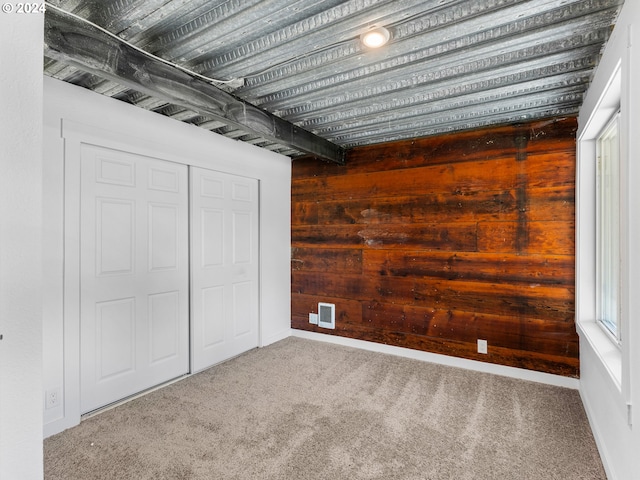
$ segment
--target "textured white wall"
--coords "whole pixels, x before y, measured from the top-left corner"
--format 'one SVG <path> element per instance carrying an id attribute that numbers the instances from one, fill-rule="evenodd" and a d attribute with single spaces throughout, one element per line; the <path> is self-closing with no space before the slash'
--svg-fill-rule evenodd
<path id="1" fill-rule="evenodd" d="M 43 14 L 0 13 L 0 263 L 0 334 L 4 335 L 0 343 L 0 479 L 42 479 L 42 357 L 41 350 L 42 328 L 42 266 L 41 262 L 42 238 L 42 67 Z"/>
<path id="2" fill-rule="evenodd" d="M 76 424 L 79 420 L 77 356 L 73 351 L 75 339 L 67 336 L 73 328 L 63 316 L 63 198 L 63 166 L 64 144 L 60 134 L 68 135 L 65 148 L 70 149 L 84 135 L 97 136 L 109 141 L 118 141 L 138 145 L 167 159 L 233 174 L 260 179 L 260 205 L 261 345 L 267 345 L 290 335 L 290 206 L 291 162 L 290 158 L 218 135 L 47 77 L 44 81 L 45 237 L 44 263 L 45 267 L 44 366 L 45 389 L 59 389 L 63 394 L 65 404 L 45 411 L 45 437 Z M 67 239 L 66 248 L 75 240 Z"/>
<path id="3" fill-rule="evenodd" d="M 638 208 L 640 204 L 640 161 L 640 135 L 640 93 L 637 86 L 640 81 L 640 2 L 627 0 L 624 6 L 585 99 L 579 117 L 579 153 L 577 211 L 577 315 L 580 337 L 580 392 L 610 480 L 640 480 L 640 474 L 640 363 L 640 324 L 637 319 L 640 308 L 640 219 Z M 622 330 L 623 339 L 621 351 L 612 345 L 595 323 L 594 291 L 595 279 L 595 196 L 595 154 L 593 142 L 588 141 L 597 129 L 598 122 L 592 114 L 607 101 L 602 96 L 619 64 L 621 67 L 621 159 L 622 167 L 620 195 L 621 201 L 621 234 L 623 247 L 622 278 L 626 288 L 622 288 L 621 309 L 629 327 Z M 633 425 L 629 425 L 628 403 L 631 407 Z"/>

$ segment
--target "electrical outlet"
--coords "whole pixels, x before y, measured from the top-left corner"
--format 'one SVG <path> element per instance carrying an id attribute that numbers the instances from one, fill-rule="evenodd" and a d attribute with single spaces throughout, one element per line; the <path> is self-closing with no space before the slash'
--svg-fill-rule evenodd
<path id="1" fill-rule="evenodd" d="M 50 409 L 58 407 L 60 403 L 60 388 L 56 388 L 45 391 L 45 408 Z"/>
<path id="2" fill-rule="evenodd" d="M 487 340 L 478 339 L 477 342 L 477 347 L 478 353 L 484 354 L 488 354 L 488 349 Z"/>
<path id="3" fill-rule="evenodd" d="M 309 313 L 309 323 L 311 324 L 318 325 L 318 314 L 316 313 Z"/>

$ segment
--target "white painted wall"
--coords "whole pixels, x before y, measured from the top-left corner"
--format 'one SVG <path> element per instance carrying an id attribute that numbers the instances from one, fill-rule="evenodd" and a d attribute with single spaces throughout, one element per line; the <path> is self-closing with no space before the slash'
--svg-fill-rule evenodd
<path id="1" fill-rule="evenodd" d="M 580 343 L 580 362 L 581 368 L 580 391 L 608 476 L 610 480 L 639 480 L 640 476 L 640 326 L 638 319 L 640 308 L 640 217 L 638 211 L 640 201 L 640 111 L 640 1 L 627 0 L 599 65 L 580 112 L 578 136 L 577 203 L 577 231 L 576 314 Z M 628 325 L 622 331 L 622 348 L 618 349 L 612 345 L 595 322 L 595 226 L 594 165 L 595 151 L 592 139 L 598 122 L 593 113 L 608 100 L 602 97 L 617 67 L 621 66 L 621 136 L 622 178 L 620 192 L 622 215 L 622 275 L 623 283 L 621 308 Z"/>
<path id="2" fill-rule="evenodd" d="M 42 479 L 42 359 L 41 352 L 42 330 L 42 266 L 41 262 L 42 240 L 41 228 L 42 220 L 42 64 L 43 14 L 23 15 L 12 13 L 0 13 L 0 105 L 2 109 L 0 121 L 0 333 L 4 336 L 0 343 L 0 479 Z"/>
<path id="3" fill-rule="evenodd" d="M 44 158 L 45 162 L 44 261 L 45 268 L 44 313 L 44 391 L 59 389 L 63 395 L 63 401 L 58 408 L 45 409 L 45 437 L 77 424 L 79 420 L 77 348 L 73 324 L 68 321 L 69 304 L 63 305 L 65 282 L 63 277 L 64 253 L 76 239 L 64 237 L 64 151 L 75 148 L 83 141 L 94 138 L 112 145 L 134 146 L 139 152 L 152 151 L 169 160 L 259 179 L 260 205 L 261 346 L 267 345 L 290 335 L 290 196 L 291 162 L 290 158 L 218 135 L 47 77 L 44 81 Z M 62 316 L 64 306 L 68 317 Z"/>

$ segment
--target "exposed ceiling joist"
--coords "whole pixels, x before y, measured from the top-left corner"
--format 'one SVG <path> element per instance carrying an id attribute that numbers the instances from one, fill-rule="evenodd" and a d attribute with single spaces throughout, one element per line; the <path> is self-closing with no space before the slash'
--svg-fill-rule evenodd
<path id="1" fill-rule="evenodd" d="M 54 8 L 48 8 L 45 19 L 45 56 L 60 61 L 171 104 L 183 107 L 242 131 L 304 152 L 322 159 L 344 164 L 344 149 L 335 144 L 274 115 L 245 102 L 201 79 L 188 74 L 178 68 L 151 57 L 119 40 L 90 24 Z"/>

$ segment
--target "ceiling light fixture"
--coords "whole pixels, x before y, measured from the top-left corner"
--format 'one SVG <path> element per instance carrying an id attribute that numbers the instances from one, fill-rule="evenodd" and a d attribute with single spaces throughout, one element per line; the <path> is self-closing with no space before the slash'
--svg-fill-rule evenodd
<path id="1" fill-rule="evenodd" d="M 389 41 L 390 37 L 390 31 L 383 27 L 376 27 L 362 34 L 360 38 L 362 43 L 367 47 L 372 48 L 378 48 L 384 45 Z"/>

